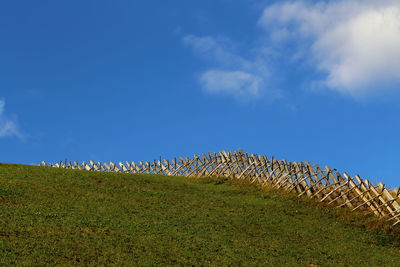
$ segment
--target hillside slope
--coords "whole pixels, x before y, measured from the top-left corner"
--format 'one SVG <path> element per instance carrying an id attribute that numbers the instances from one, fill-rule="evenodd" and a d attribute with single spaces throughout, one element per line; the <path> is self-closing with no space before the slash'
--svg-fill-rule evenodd
<path id="1" fill-rule="evenodd" d="M 93 265 L 166 265 L 223 266 L 230 265 L 261 266 L 283 265 L 295 266 L 397 266 L 400 261 L 400 248 L 396 247 L 385 233 L 369 232 L 342 219 L 337 212 L 327 207 L 316 207 L 294 197 L 274 190 L 263 191 L 258 187 L 223 178 L 201 179 L 84 171 L 41 167 L 0 164 L 0 265 L 21 265 L 54 264 L 68 265 L 72 264 Z"/>

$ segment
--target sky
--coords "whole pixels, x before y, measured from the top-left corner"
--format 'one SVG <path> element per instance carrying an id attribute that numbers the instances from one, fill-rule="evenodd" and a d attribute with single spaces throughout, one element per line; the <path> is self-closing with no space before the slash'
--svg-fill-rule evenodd
<path id="1" fill-rule="evenodd" d="M 275 1 L 240 0 L 166 1 L 157 0 L 139 1 L 77 1 L 27 1 L 15 0 L 0 2 L 0 162 L 27 164 L 64 161 L 144 161 L 162 158 L 189 157 L 195 154 L 242 149 L 246 152 L 261 154 L 290 161 L 307 161 L 332 168 L 376 182 L 381 181 L 389 187 L 400 187 L 398 168 L 400 164 L 400 6 L 399 0 Z"/>

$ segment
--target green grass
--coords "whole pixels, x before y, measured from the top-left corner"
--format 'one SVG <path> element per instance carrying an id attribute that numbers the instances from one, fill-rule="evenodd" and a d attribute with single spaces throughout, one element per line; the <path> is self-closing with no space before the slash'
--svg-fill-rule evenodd
<path id="1" fill-rule="evenodd" d="M 219 178 L 190 178 L 91 172 L 41 167 L 0 164 L 0 266 L 67 265 L 164 266 L 168 265 L 201 266 L 293 266 L 382 266 L 400 266 L 400 250 L 396 236 L 390 235 L 383 230 L 365 231 L 369 223 L 361 221 L 370 218 L 363 216 L 347 216 L 329 207 L 319 206 L 275 190 L 262 190 L 258 187 L 232 180 Z"/>

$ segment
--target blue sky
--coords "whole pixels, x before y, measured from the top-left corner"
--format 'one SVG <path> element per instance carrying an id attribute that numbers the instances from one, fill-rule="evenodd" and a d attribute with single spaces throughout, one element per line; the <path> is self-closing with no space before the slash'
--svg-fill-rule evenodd
<path id="1" fill-rule="evenodd" d="M 170 158 L 217 151 L 238 149 L 292 161 L 306 160 L 367 178 L 374 182 L 381 181 L 392 187 L 399 186 L 398 174 L 400 142 L 400 3 L 391 0 L 290 1 L 217 0 L 191 1 L 16 1 L 0 2 L 0 162 L 36 164 L 43 160 L 52 162 L 64 160 L 127 161 L 152 160 L 161 157 Z"/>

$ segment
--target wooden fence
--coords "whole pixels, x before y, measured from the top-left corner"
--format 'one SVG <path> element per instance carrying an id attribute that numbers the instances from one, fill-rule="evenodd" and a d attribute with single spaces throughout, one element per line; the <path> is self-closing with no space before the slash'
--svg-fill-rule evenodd
<path id="1" fill-rule="evenodd" d="M 342 174 L 328 167 L 322 169 L 317 164 L 312 165 L 308 162 L 289 162 L 282 160 L 269 159 L 263 155 L 248 154 L 240 150 L 233 152 L 210 153 L 201 155 L 196 155 L 191 158 L 180 158 L 172 160 L 158 160 L 151 162 L 119 162 L 119 164 L 94 162 L 62 162 L 54 164 L 42 162 L 40 166 L 48 166 L 93 171 L 123 172 L 130 173 L 158 174 L 172 176 L 203 177 L 227 177 L 239 179 L 245 179 L 265 185 L 266 184 L 289 191 L 296 191 L 299 197 L 304 195 L 339 207 L 346 206 L 353 210 L 365 210 L 377 216 L 385 218 L 394 225 L 400 223 L 400 204 L 399 189 L 390 190 L 381 183 L 373 186 L 367 179 L 363 179 L 356 175 L 352 178 L 346 173 Z"/>

